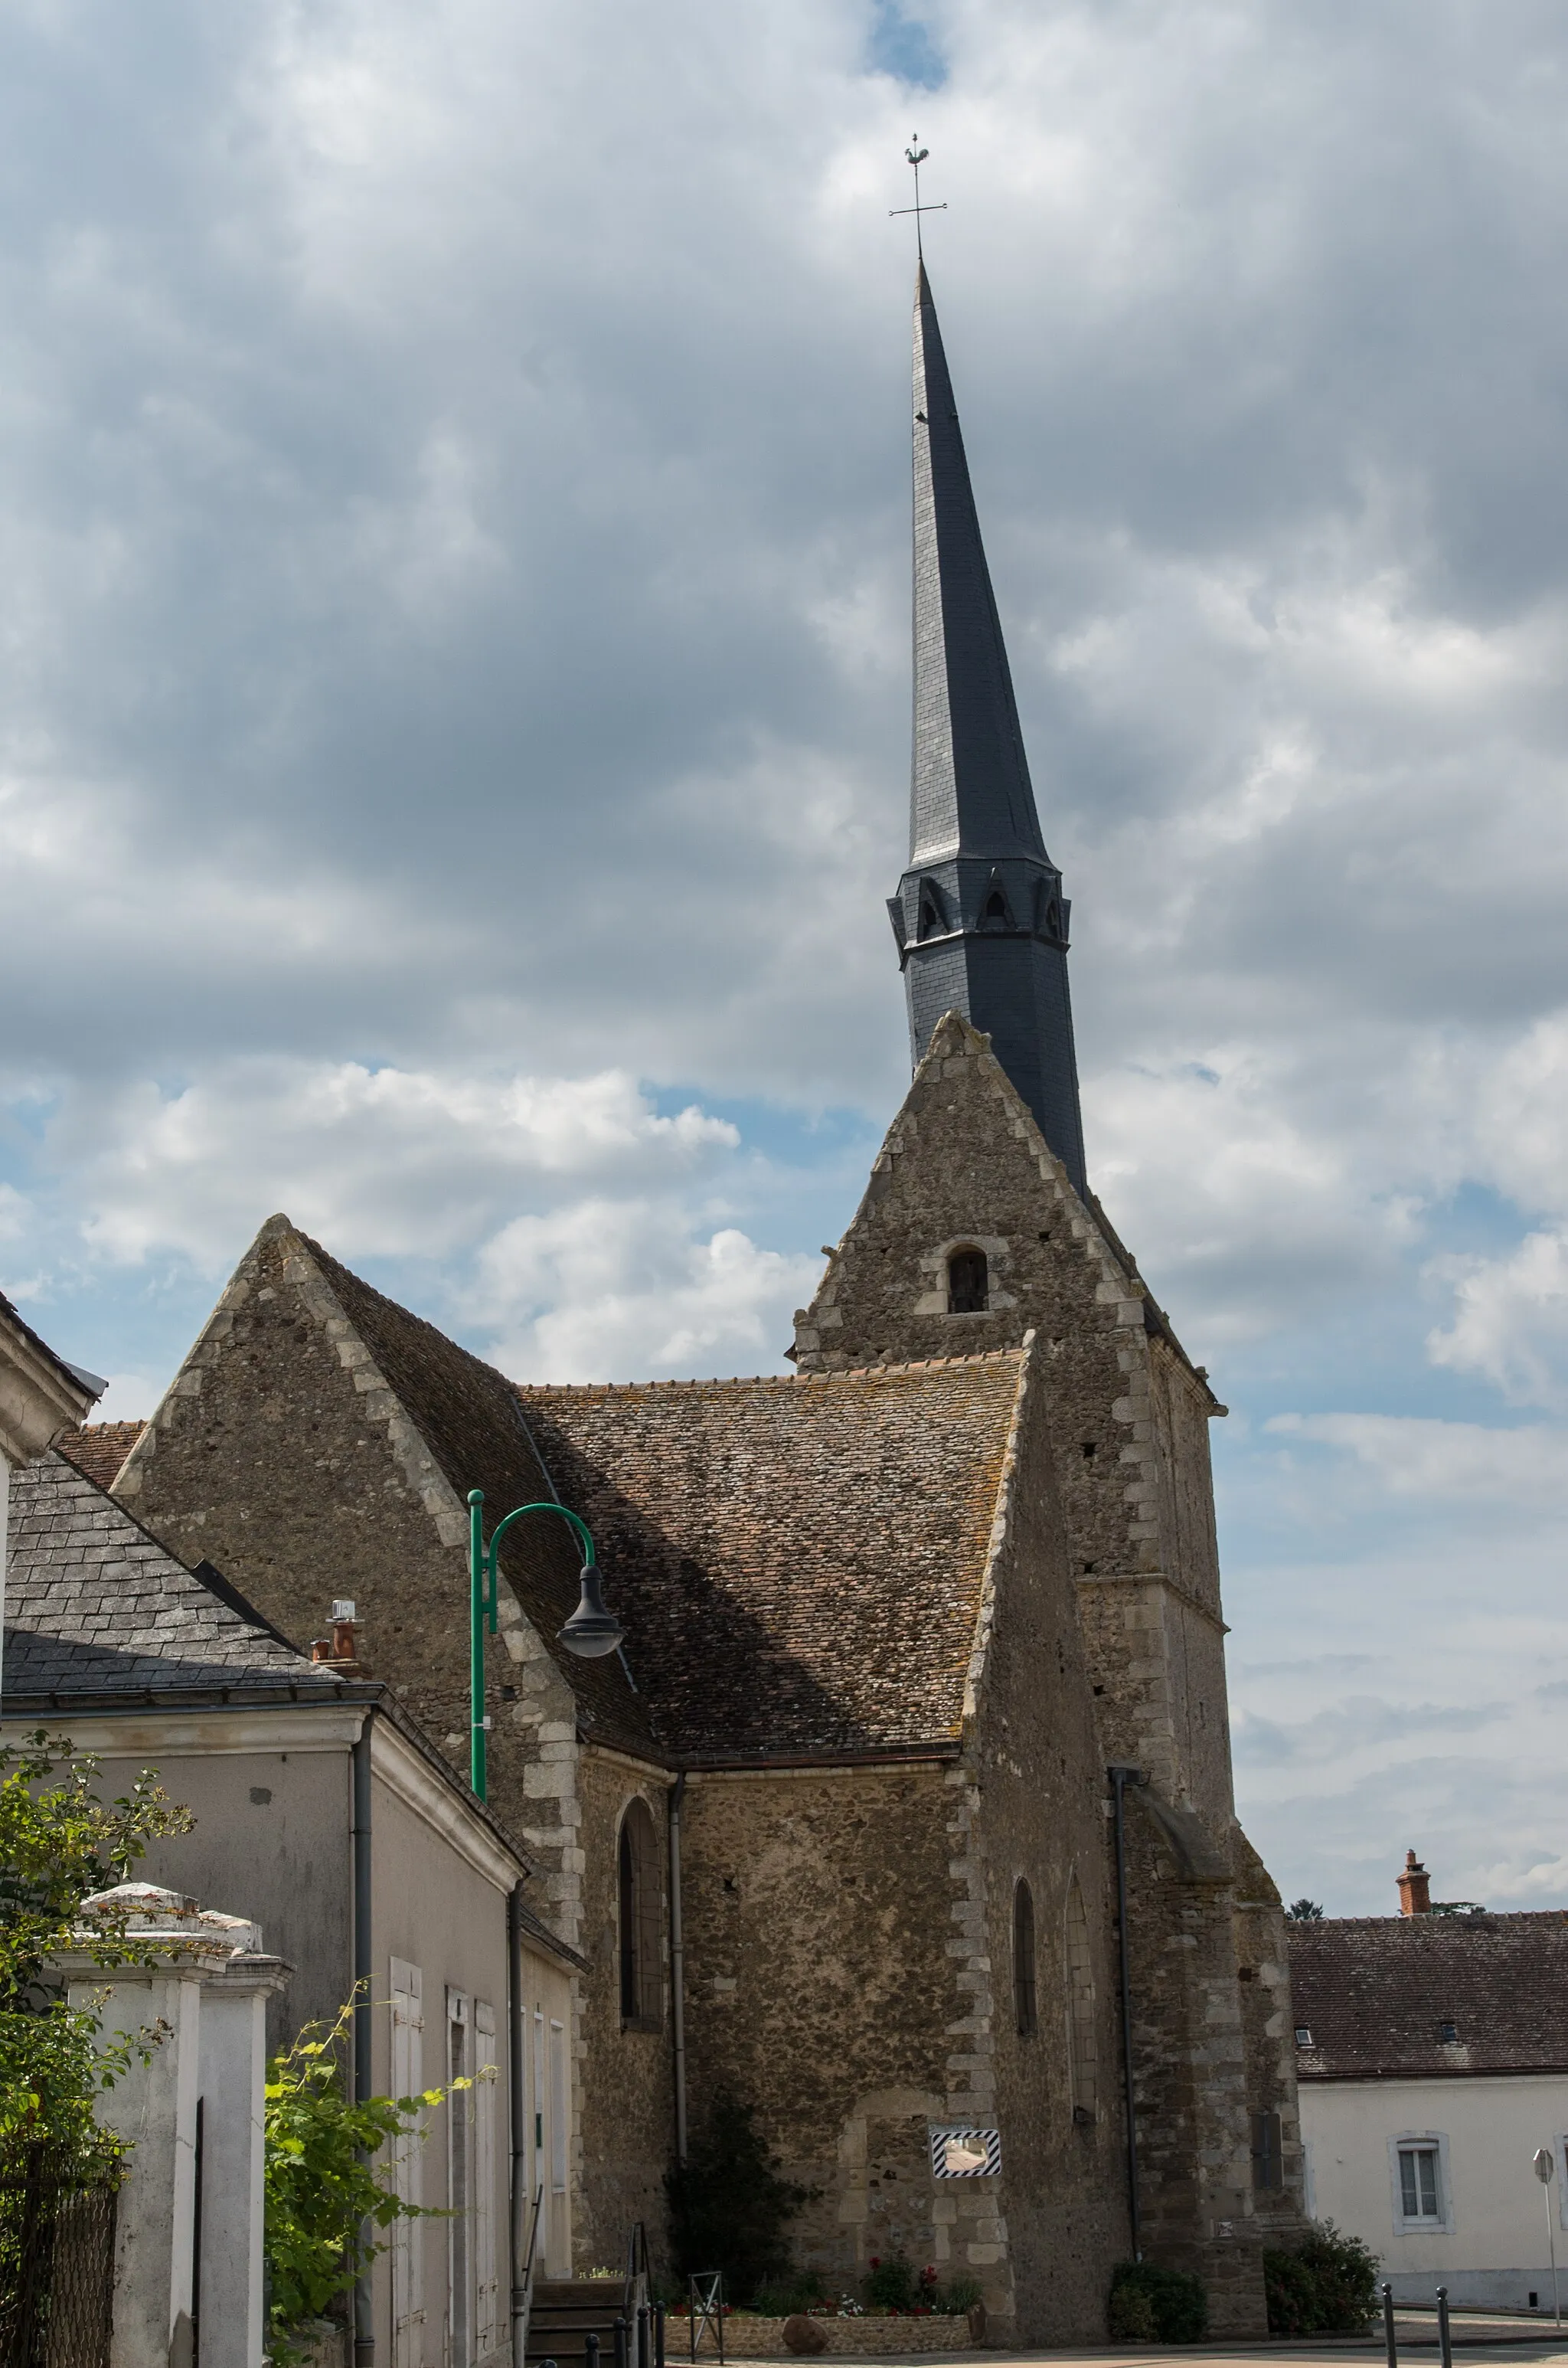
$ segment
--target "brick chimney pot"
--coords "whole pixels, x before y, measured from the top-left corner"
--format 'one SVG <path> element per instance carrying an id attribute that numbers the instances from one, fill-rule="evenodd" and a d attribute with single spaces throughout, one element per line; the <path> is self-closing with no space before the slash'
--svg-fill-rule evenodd
<path id="1" fill-rule="evenodd" d="M 1398 1879 L 1402 1915 L 1406 1917 L 1429 1913 L 1431 1909 L 1429 1875 L 1426 1868 L 1417 1859 L 1413 1849 L 1407 1851 L 1405 1867 Z"/>

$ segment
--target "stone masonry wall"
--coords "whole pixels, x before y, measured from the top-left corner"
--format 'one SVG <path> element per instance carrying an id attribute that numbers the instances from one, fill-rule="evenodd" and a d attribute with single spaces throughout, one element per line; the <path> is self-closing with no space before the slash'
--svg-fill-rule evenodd
<path id="1" fill-rule="evenodd" d="M 667 1776 L 619 1755 L 588 1746 L 583 1749 L 579 1788 L 584 1881 L 581 1947 L 589 1965 L 582 1983 L 580 2136 L 591 2172 L 585 2183 L 591 2216 L 576 2245 L 579 2270 L 616 2266 L 624 2260 L 629 2231 L 638 2220 L 644 2225 L 655 2261 L 667 2258 L 664 2179 L 673 2157 L 673 2066 L 668 1947 Z M 653 2031 L 621 2027 L 619 1955 L 619 1840 L 621 1819 L 633 1797 L 647 1804 L 656 1839 L 662 1985 L 659 2029 Z"/>
<path id="2" fill-rule="evenodd" d="M 976 1657 L 972 1728 L 969 1749 L 970 1854 L 984 1884 L 983 1954 L 972 1974 L 977 2025 L 987 2003 L 989 2029 L 976 2028 L 977 2062 L 989 2065 L 1003 2143 L 1001 2196 L 1015 2289 L 1018 2340 L 1034 2344 L 1102 2341 L 1111 2268 L 1128 2250 L 1113 1896 L 1105 1845 L 1104 1783 L 1064 1535 L 1054 1492 L 1046 1362 L 1035 1346 L 1003 1489 L 1006 1532 L 994 1566 L 994 1596 L 983 1656 Z M 1075 1884 L 1086 1926 L 1093 1994 L 1091 2046 L 1080 2049 L 1080 2095 L 1074 2085 L 1073 1978 L 1069 1960 L 1070 1896 Z M 1014 1898 L 1019 1879 L 1028 1883 L 1035 1921 L 1035 2029 L 1020 2033 L 1014 1988 Z"/>
<path id="3" fill-rule="evenodd" d="M 1190 2262 L 1210 2280 L 1217 2328 L 1261 2332 L 1264 2308 L 1251 2216 L 1249 2101 L 1259 2082 L 1294 2115 L 1293 2070 L 1245 2044 L 1232 1875 L 1243 1841 L 1233 1817 L 1221 1612 L 1207 1427 L 1217 1404 L 1096 1212 L 1080 1202 L 983 1039 L 952 1014 L 938 1029 L 811 1308 L 797 1318 L 797 1360 L 804 1371 L 1008 1345 L 1037 1330 L 1097 1740 L 1093 1761 L 1140 1766 L 1164 1801 L 1201 1819 L 1196 1845 L 1213 1880 L 1194 1888 L 1168 1850 L 1148 1849 L 1132 1870 L 1131 1938 L 1143 1957 L 1135 2003 L 1137 2080 L 1147 2095 L 1147 2246 L 1154 2257 Z M 941 1285 L 951 1249 L 970 1244 L 986 1251 L 992 1292 L 984 1314 L 949 1315 Z"/>
<path id="4" fill-rule="evenodd" d="M 119 1480 L 116 1493 L 188 1564 L 207 1557 L 288 1636 L 303 1645 L 323 1631 L 332 1598 L 352 1597 L 361 1618 L 360 1652 L 369 1669 L 391 1682 L 426 1733 L 465 1774 L 469 1749 L 467 1518 L 297 1232 L 273 1219 L 246 1255 Z M 580 1940 L 583 1879 L 574 1710 L 569 1688 L 503 1581 L 497 1637 L 487 1641 L 488 1680 L 497 1713 L 490 1756 L 489 1804 L 538 1870 L 532 1903 L 569 1945 Z M 600 2241 L 597 2198 L 582 2185 L 581 2027 L 574 2032 L 575 2230 L 584 2245 Z"/>
<path id="5" fill-rule="evenodd" d="M 950 2212 L 929 2172 L 929 2123 L 973 2112 L 968 2031 L 971 1997 L 960 1985 L 953 1911 L 969 1888 L 952 1862 L 961 1857 L 962 1770 L 938 1760 L 879 1766 L 692 1775 L 682 1809 L 689 2116 L 696 2135 L 722 2091 L 751 2104 L 788 2177 L 817 2192 L 789 2231 L 794 2260 L 852 2289 L 872 2260 L 903 2248 L 915 2264 L 970 2269 L 976 2246 L 990 2257 L 973 2267 L 1010 2317 L 1011 2288 L 993 2252 L 991 2182 L 960 2183 Z"/>

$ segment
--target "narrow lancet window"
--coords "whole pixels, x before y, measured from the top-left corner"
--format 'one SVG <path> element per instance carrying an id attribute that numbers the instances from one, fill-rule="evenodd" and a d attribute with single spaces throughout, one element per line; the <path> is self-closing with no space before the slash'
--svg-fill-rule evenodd
<path id="1" fill-rule="evenodd" d="M 1032 1896 L 1028 1882 L 1020 1878 L 1015 1887 L 1013 1927 L 1013 1966 L 1017 2031 L 1024 2037 L 1032 2034 L 1037 2029 L 1035 1921 Z"/>
<path id="2" fill-rule="evenodd" d="M 984 1312 L 988 1309 L 988 1267 L 985 1254 L 978 1248 L 967 1247 L 952 1252 L 949 1261 L 949 1313 L 966 1314 Z"/>
<path id="3" fill-rule="evenodd" d="M 1089 1931 L 1081 1888 L 1075 1872 L 1070 1879 L 1066 1909 L 1065 1951 L 1068 1978 L 1069 2048 L 1074 2119 L 1080 2123 L 1094 2122 L 1097 2116 L 1097 2056 L 1094 1982 Z"/>
<path id="4" fill-rule="evenodd" d="M 621 1822 L 619 1849 L 619 1936 L 620 2012 L 623 2025 L 657 2029 L 662 2019 L 661 1906 L 657 1849 L 652 1815 L 643 1800 L 632 1799 Z"/>

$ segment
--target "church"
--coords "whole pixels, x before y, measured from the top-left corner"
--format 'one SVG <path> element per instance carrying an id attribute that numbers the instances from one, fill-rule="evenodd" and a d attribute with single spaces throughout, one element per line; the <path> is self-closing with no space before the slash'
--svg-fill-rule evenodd
<path id="1" fill-rule="evenodd" d="M 790 1374 L 676 1383 L 521 1387 L 371 1288 L 280 1215 L 264 1224 L 160 1406 L 119 1465 L 114 1493 L 188 1565 L 212 1565 L 290 1639 L 317 1634 L 335 1597 L 358 1603 L 363 1659 L 460 1769 L 470 1754 L 468 1495 L 483 1489 L 487 1523 L 540 1498 L 570 1507 L 592 1531 L 620 1649 L 583 1659 L 559 1642 L 578 1599 L 577 1554 L 563 1521 L 521 1520 L 500 1547 L 497 1631 L 485 1645 L 490 1807 L 536 1866 L 534 1909 L 587 1969 L 574 1977 L 572 2159 L 558 2166 L 581 2266 L 620 2260 L 636 2221 L 663 2251 L 665 2176 L 723 2097 L 740 2100 L 807 2200 L 789 2230 L 795 2260 L 846 2288 L 893 2253 L 982 2284 L 994 2338 L 1031 2344 L 1102 2340 L 1112 2268 L 1132 2255 L 1202 2275 L 1217 2337 L 1265 2331 L 1261 2250 L 1301 2227 L 1301 2146 L 1284 1928 L 1278 1893 L 1234 1816 L 1208 1424 L 1224 1412 L 1088 1187 L 1068 985 L 1070 905 L 1043 839 L 934 302 L 922 262 L 914 313 L 914 741 L 909 860 L 889 908 L 907 999 L 914 1080 L 810 1306 L 797 1313 Z"/>

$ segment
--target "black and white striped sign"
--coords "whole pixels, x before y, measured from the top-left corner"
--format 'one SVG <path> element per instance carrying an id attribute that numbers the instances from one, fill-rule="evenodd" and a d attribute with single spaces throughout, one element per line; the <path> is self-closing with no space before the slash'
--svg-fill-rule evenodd
<path id="1" fill-rule="evenodd" d="M 995 2129 L 942 2124 L 930 2129 L 932 2174 L 938 2178 L 974 2178 L 1000 2175 L 1000 2133 Z"/>

